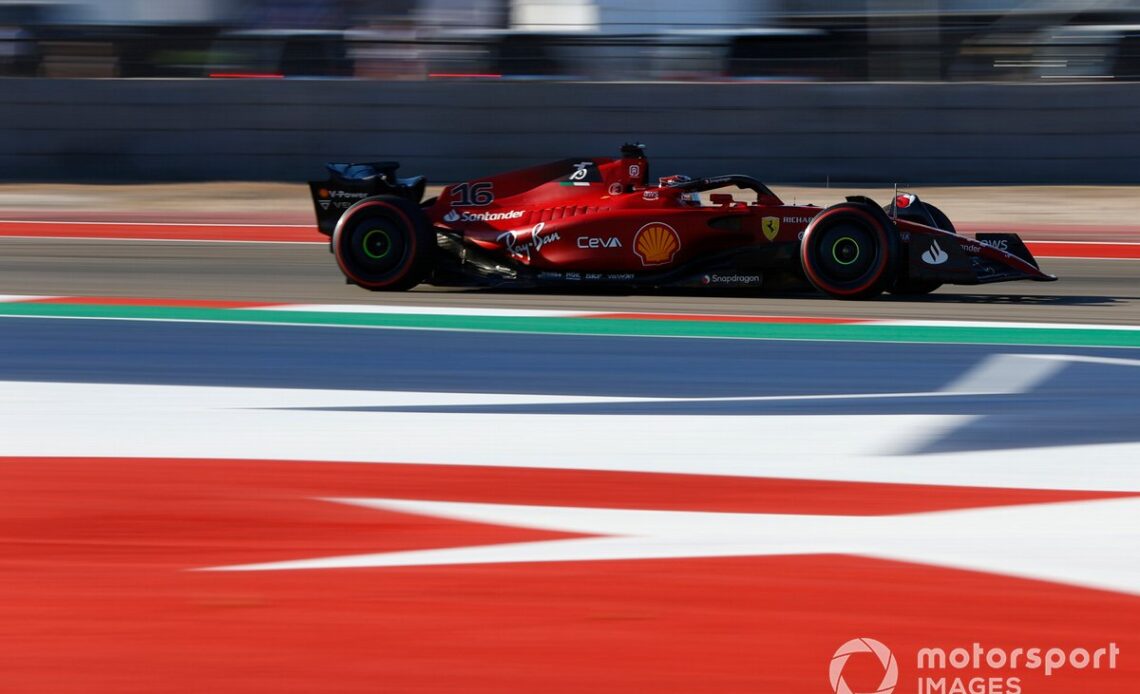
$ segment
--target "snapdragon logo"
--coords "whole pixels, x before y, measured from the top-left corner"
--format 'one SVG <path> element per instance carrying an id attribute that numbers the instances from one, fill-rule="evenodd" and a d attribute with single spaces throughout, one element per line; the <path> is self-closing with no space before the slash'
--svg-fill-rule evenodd
<path id="1" fill-rule="evenodd" d="M 755 285 L 760 283 L 762 278 L 759 274 L 745 275 L 736 274 L 730 275 L 711 274 L 702 276 L 701 281 L 703 285 L 727 284 L 736 285 Z"/>
<path id="2" fill-rule="evenodd" d="M 831 660 L 829 672 L 831 686 L 835 694 L 891 694 L 897 685 L 899 674 L 897 661 L 888 647 L 875 639 L 864 637 L 850 640 L 837 649 Z M 844 678 L 843 671 L 850 657 L 860 653 L 872 653 L 879 659 L 884 671 L 883 677 L 876 689 L 865 692 L 854 692 Z"/>

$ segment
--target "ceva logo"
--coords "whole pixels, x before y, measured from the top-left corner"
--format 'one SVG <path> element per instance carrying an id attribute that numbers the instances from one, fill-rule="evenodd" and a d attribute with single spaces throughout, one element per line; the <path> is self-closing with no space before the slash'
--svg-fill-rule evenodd
<path id="1" fill-rule="evenodd" d="M 585 249 L 610 248 L 622 248 L 622 244 L 619 238 L 615 237 L 583 237 L 577 237 L 577 247 Z"/>
<path id="2" fill-rule="evenodd" d="M 829 669 L 830 683 L 835 694 L 891 694 L 897 685 L 899 674 L 897 661 L 888 647 L 875 639 L 864 637 L 849 640 L 838 648 L 832 658 Z M 850 656 L 859 653 L 872 653 L 878 658 L 884 670 L 884 675 L 877 689 L 867 692 L 854 692 L 843 678 L 843 671 Z"/>

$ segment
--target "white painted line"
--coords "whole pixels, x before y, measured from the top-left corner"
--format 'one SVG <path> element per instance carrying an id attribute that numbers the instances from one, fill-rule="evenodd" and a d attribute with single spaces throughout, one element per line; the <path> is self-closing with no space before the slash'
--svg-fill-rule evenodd
<path id="1" fill-rule="evenodd" d="M 266 306 L 247 306 L 223 309 L 238 312 L 310 312 L 315 313 L 377 315 L 386 314 L 419 315 L 554 318 L 602 318 L 615 313 L 637 317 L 642 315 L 656 317 L 669 314 L 630 312 L 600 312 L 593 310 L 525 309 L 377 304 L 275 304 Z M 985 321 L 923 320 L 885 320 L 855 317 L 851 322 L 815 324 L 793 322 L 797 316 L 755 316 L 748 314 L 675 314 L 682 316 L 725 318 L 760 318 L 773 320 L 741 321 L 741 324 L 757 325 L 854 326 L 929 327 L 956 328 L 1140 331 L 1140 326 L 1132 325 Z M 215 321 L 207 319 L 177 319 L 157 317 L 141 317 L 121 318 L 113 317 L 52 315 L 44 318 L 99 320 L 127 320 L 157 322 L 173 322 L 261 324 L 258 320 L 237 320 Z M 352 325 L 327 325 L 298 322 L 276 322 L 272 324 L 309 327 L 365 328 L 497 332 L 489 328 L 467 329 L 451 328 Z M 0 295 L 5 302 L 33 301 L 39 299 L 60 299 L 63 306 L 69 298 L 81 299 L 85 297 L 21 295 Z M 692 336 L 701 339 L 767 339 L 760 336 Z M 691 337 L 683 335 L 642 335 L 632 331 L 628 336 L 665 337 Z M 610 335 L 605 331 L 595 333 L 574 331 L 565 334 Z M 835 341 L 834 337 L 809 341 Z M 781 318 L 792 319 L 790 323 L 779 322 Z M 890 342 L 908 342 L 891 338 Z M 794 338 L 800 342 L 810 338 Z M 184 241 L 168 240 L 173 244 Z M 159 303 L 151 308 L 162 308 Z M 247 243 L 239 241 L 221 243 Z"/>
<path id="2" fill-rule="evenodd" d="M 356 314 L 442 315 L 457 316 L 524 317 L 578 317 L 590 314 L 582 311 L 463 307 L 398 305 L 384 304 L 286 304 L 263 307 L 245 307 L 234 309 L 240 311 L 287 311 Z"/>
<path id="3" fill-rule="evenodd" d="M 555 469 L 577 469 L 968 486 L 1140 492 L 1140 442 L 914 454 L 923 444 L 968 425 L 976 419 L 968 415 L 645 415 L 403 412 L 320 410 L 310 408 L 500 404 L 536 402 L 613 402 L 603 397 L 388 392 L 13 382 L 0 382 L 0 456 L 153 457 L 407 463 Z M 471 445 L 499 438 L 508 445 Z"/>
<path id="4" fill-rule="evenodd" d="M 1097 356 L 1083 355 L 1053 354 L 1025 354 L 1023 355 L 1010 355 L 1026 359 L 1049 360 L 1061 362 L 1086 363 L 1109 365 L 1127 366 L 1140 367 L 1140 360 Z"/>
<path id="5" fill-rule="evenodd" d="M 34 318 L 38 320 L 69 320 L 214 324 L 350 330 L 385 330 L 538 335 L 584 337 L 605 337 L 689 340 L 728 340 L 845 343 L 854 341 L 871 343 L 928 345 L 935 344 L 948 344 L 991 345 L 1003 347 L 1031 347 L 1040 345 L 1032 340 L 1021 342 L 998 341 L 990 343 L 983 339 L 964 341 L 951 338 L 943 340 L 932 339 L 916 340 L 902 339 L 896 336 L 878 338 L 870 337 L 790 337 L 759 335 L 664 334 L 651 332 L 624 331 L 615 333 L 609 331 L 553 330 L 535 332 L 487 327 L 455 328 L 425 325 L 415 326 L 376 325 L 353 323 L 324 323 L 297 321 L 194 319 L 154 317 L 121 317 L 22 313 L 15 316 L 0 314 L 0 318 Z M 1135 349 L 1140 347 L 1129 345 L 1087 345 L 1078 341 L 1067 345 L 1049 345 L 1053 347 Z M 223 309 L 236 312 L 240 309 Z"/>
<path id="6" fill-rule="evenodd" d="M 576 317 L 604 319 L 611 315 L 631 316 L 633 320 L 645 319 L 654 320 L 671 314 L 628 312 L 568 311 L 563 310 L 436 307 L 360 304 L 323 305 L 319 304 L 288 304 L 265 307 L 245 307 L 234 309 L 241 311 L 298 311 L 334 313 L 452 315 L 539 317 Z M 883 320 L 860 318 L 841 323 L 803 324 L 809 326 L 878 326 L 1004 329 L 1034 328 L 1057 329 L 1084 329 L 1140 331 L 1140 326 L 1127 325 L 1015 322 L 901 320 Z M 710 317 L 732 319 L 747 318 L 772 319 L 770 324 L 802 324 L 795 321 L 796 316 L 753 316 L 749 314 L 675 314 L 681 316 Z M 769 325 L 767 320 L 741 321 L 741 324 Z M 687 320 L 683 317 L 676 320 L 683 322 Z"/>
<path id="7" fill-rule="evenodd" d="M 284 304 L 265 307 L 245 307 L 234 309 L 241 311 L 295 311 L 335 313 L 500 316 L 539 317 L 579 317 L 604 319 L 612 315 L 629 316 L 633 319 L 670 320 L 672 315 L 681 316 L 678 321 L 686 321 L 688 316 L 701 318 L 748 319 L 740 323 L 761 325 L 771 323 L 801 325 L 794 320 L 800 316 L 763 316 L 747 314 L 716 314 L 688 313 L 668 314 L 637 312 L 582 310 L 573 311 L 548 309 L 516 309 L 368 304 Z M 1094 329 L 1140 331 L 1140 326 L 1127 325 L 1015 322 L 908 320 L 882 320 L 867 318 L 853 318 L 839 323 L 803 324 L 820 326 L 875 325 L 908 327 L 985 328 L 1001 328 Z"/>
<path id="8" fill-rule="evenodd" d="M 924 320 L 872 320 L 869 324 L 885 326 L 912 327 L 978 328 L 989 329 L 1052 329 L 1061 330 L 1084 329 L 1134 331 L 1140 331 L 1140 326 L 1121 324 L 1096 324 L 1021 322 L 989 321 Z"/>
<path id="9" fill-rule="evenodd" d="M 990 355 L 978 365 L 958 378 L 943 389 L 946 394 L 983 392 L 1007 394 L 1027 392 L 1053 376 L 1065 367 L 1068 360 L 1062 355 L 1057 359 L 1044 360 L 1027 358 L 1023 355 L 1009 354 Z"/>
<path id="10" fill-rule="evenodd" d="M 367 498 L 326 500 L 365 508 L 467 522 L 591 535 L 595 537 L 340 556 L 207 569 L 217 571 L 250 571 L 644 559 L 829 554 L 857 555 L 1051 581 L 1140 595 L 1140 562 L 1134 561 L 1135 547 L 1140 545 L 1140 499 L 1132 498 L 1028 505 L 881 516 L 838 516 L 535 506 Z"/>

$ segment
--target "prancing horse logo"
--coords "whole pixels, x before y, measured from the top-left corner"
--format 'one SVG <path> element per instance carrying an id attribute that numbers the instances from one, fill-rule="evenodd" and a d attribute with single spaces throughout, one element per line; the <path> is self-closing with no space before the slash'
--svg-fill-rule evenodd
<path id="1" fill-rule="evenodd" d="M 764 217 L 762 220 L 762 227 L 765 238 L 770 241 L 774 240 L 778 234 L 780 226 L 780 218 L 776 217 Z"/>

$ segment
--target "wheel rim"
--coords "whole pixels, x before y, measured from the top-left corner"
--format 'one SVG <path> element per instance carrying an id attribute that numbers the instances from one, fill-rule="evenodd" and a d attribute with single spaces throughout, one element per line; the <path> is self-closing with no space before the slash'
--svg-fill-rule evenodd
<path id="1" fill-rule="evenodd" d="M 876 271 L 881 251 L 877 237 L 871 230 L 853 221 L 843 220 L 823 230 L 817 244 L 819 262 L 821 274 L 830 281 L 840 285 L 857 284 Z"/>
<path id="2" fill-rule="evenodd" d="M 356 266 L 364 275 L 377 276 L 387 274 L 399 268 L 403 263 L 407 248 L 407 241 L 401 228 L 390 220 L 381 218 L 363 220 L 351 233 L 349 247 L 349 255 Z"/>
<path id="3" fill-rule="evenodd" d="M 372 260 L 382 260 L 392 251 L 392 241 L 388 231 L 381 229 L 372 229 L 365 234 L 362 241 L 363 252 Z"/>
<path id="4" fill-rule="evenodd" d="M 836 240 L 832 245 L 832 257 L 835 262 L 843 266 L 847 266 L 857 261 L 861 253 L 861 248 L 857 241 L 848 236 L 843 236 Z"/>

